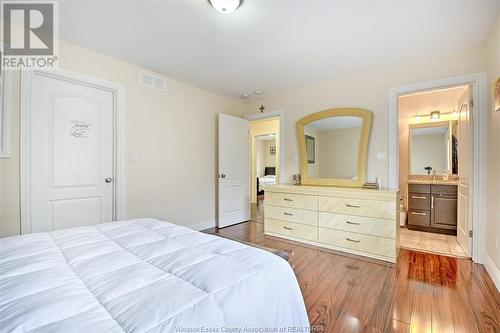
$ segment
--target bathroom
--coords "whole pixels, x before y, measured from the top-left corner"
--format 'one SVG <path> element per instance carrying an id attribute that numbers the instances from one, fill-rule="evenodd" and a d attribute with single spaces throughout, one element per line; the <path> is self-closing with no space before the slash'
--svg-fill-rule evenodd
<path id="1" fill-rule="evenodd" d="M 401 247 L 437 254 L 459 257 L 467 257 L 467 245 L 469 241 L 468 215 L 469 185 L 468 172 L 470 163 L 471 137 L 472 87 L 462 85 L 400 96 L 398 100 L 399 164 L 399 185 L 401 198 L 400 241 Z"/>

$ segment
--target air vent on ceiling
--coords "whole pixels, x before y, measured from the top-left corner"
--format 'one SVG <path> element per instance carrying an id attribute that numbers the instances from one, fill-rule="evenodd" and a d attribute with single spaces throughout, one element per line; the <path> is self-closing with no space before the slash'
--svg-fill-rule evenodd
<path id="1" fill-rule="evenodd" d="M 162 91 L 166 91 L 166 79 L 163 78 L 157 75 L 141 71 L 140 76 L 140 83 L 145 86 Z"/>

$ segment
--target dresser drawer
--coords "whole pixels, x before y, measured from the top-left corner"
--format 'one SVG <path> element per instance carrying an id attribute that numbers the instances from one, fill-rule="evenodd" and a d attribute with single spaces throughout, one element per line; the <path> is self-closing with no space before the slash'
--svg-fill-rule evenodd
<path id="1" fill-rule="evenodd" d="M 390 258 L 395 258 L 396 254 L 396 239 L 391 239 L 378 237 L 347 232 L 322 228 L 320 226 L 319 231 L 319 242 L 329 245 L 363 252 L 382 256 Z"/>
<path id="2" fill-rule="evenodd" d="M 430 226 L 431 222 L 431 215 L 430 211 L 421 210 L 409 209 L 408 214 L 408 224 L 410 225 L 425 226 Z"/>
<path id="3" fill-rule="evenodd" d="M 294 208 L 312 210 L 317 210 L 318 204 L 318 197 L 314 196 L 294 194 L 290 194 L 271 192 L 266 192 L 264 201 L 265 205 L 269 205 Z"/>
<path id="4" fill-rule="evenodd" d="M 318 215 L 317 211 L 306 210 L 302 209 L 291 208 L 266 205 L 264 215 L 267 218 L 276 219 L 285 221 L 317 226 L 318 219 Z"/>
<path id="5" fill-rule="evenodd" d="M 409 193 L 408 200 L 408 208 L 412 209 L 429 210 L 431 205 L 431 199 L 430 194 L 414 193 Z"/>
<path id="6" fill-rule="evenodd" d="M 264 225 L 265 231 L 267 233 L 269 232 L 275 234 L 308 240 L 317 241 L 318 228 L 314 226 L 272 219 L 266 217 Z"/>
<path id="7" fill-rule="evenodd" d="M 332 213 L 320 212 L 318 222 L 320 227 L 364 234 L 368 235 L 377 236 L 395 239 L 396 237 L 396 222 L 392 220 L 388 220 L 373 218 L 347 215 Z"/>
<path id="8" fill-rule="evenodd" d="M 389 201 L 380 201 L 372 200 L 354 199 L 330 197 L 319 197 L 319 210 L 325 212 L 330 212 L 348 215 L 362 216 L 386 219 L 396 219 L 396 203 Z"/>

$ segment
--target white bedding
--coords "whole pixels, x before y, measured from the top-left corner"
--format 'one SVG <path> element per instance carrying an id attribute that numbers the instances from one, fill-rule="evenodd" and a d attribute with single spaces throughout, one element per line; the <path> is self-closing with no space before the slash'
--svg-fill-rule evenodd
<path id="1" fill-rule="evenodd" d="M 271 329 L 294 326 L 305 330 L 309 324 L 302 296 L 292 269 L 286 261 L 268 252 L 215 236 L 194 231 L 188 228 L 151 219 L 132 220 L 0 239 L 0 332 L 180 332 L 195 331 L 202 328 L 264 328 Z"/>
<path id="2" fill-rule="evenodd" d="M 269 185 L 273 185 L 276 184 L 276 176 L 274 175 L 268 175 L 260 177 L 259 178 L 259 189 L 257 190 L 261 191 L 264 190 L 264 187 Z"/>

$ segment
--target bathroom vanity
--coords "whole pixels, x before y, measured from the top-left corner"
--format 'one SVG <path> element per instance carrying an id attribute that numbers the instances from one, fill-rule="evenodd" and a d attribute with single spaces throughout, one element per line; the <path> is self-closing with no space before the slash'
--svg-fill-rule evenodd
<path id="1" fill-rule="evenodd" d="M 456 235 L 457 225 L 457 192 L 458 184 L 453 182 L 413 182 L 409 181 L 408 186 L 408 229 L 436 232 L 453 235 Z"/>

